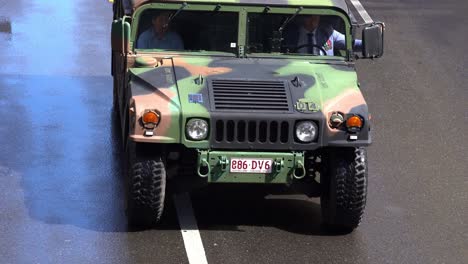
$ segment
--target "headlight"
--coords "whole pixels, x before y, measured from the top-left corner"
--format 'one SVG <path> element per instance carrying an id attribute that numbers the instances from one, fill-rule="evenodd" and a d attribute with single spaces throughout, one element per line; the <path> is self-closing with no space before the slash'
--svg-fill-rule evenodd
<path id="1" fill-rule="evenodd" d="M 302 142 L 311 142 L 317 138 L 317 126 L 314 122 L 310 121 L 302 121 L 296 124 L 296 138 Z"/>
<path id="2" fill-rule="evenodd" d="M 202 119 L 191 119 L 187 122 L 186 127 L 186 133 L 190 140 L 201 140 L 206 139 L 206 138 L 208 134 L 208 129 L 209 127 L 207 121 L 206 121 Z"/>
<path id="3" fill-rule="evenodd" d="M 329 124 L 331 128 L 338 128 L 342 125 L 345 120 L 344 116 L 343 114 L 338 112 L 334 112 L 330 117 Z"/>

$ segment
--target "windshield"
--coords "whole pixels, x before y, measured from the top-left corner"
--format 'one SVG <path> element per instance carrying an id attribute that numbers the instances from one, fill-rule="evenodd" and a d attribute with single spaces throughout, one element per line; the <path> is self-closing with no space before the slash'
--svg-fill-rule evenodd
<path id="1" fill-rule="evenodd" d="M 154 50 L 161 50 L 165 51 L 169 50 L 184 51 L 211 51 L 235 53 L 237 47 L 238 27 L 238 13 L 234 12 L 204 11 L 166 10 L 149 9 L 142 14 L 138 27 L 136 46 L 137 49 Z"/>
<path id="2" fill-rule="evenodd" d="M 344 34 L 345 30 L 345 23 L 339 16 L 299 15 L 294 17 L 290 14 L 284 14 L 250 13 L 248 16 L 248 39 L 247 54 L 264 53 L 273 53 L 287 55 L 341 56 L 346 54 L 346 38 Z"/>

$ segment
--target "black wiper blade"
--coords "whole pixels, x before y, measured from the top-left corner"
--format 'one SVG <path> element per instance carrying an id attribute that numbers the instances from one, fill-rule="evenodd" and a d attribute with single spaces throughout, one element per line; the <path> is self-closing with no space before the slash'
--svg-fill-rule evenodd
<path id="1" fill-rule="evenodd" d="M 181 6 L 174 14 L 170 16 L 168 21 L 164 26 L 166 29 L 169 25 L 180 12 L 184 9 L 189 6 L 186 2 L 183 2 Z"/>
<path id="2" fill-rule="evenodd" d="M 289 23 L 303 10 L 303 7 L 299 7 L 294 15 L 293 15 L 284 21 L 284 22 L 278 30 L 280 32 L 282 32 Z"/>

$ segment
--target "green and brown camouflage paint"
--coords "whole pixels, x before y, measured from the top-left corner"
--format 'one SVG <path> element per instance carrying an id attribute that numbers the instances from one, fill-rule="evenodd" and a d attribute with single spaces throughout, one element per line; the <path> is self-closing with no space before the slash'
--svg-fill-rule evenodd
<path id="1" fill-rule="evenodd" d="M 203 118 L 209 121 L 212 117 L 225 114 L 213 110 L 210 99 L 209 84 L 212 79 L 280 80 L 287 82 L 293 105 L 308 103 L 314 105 L 313 109 L 302 109 L 296 106 L 292 113 L 275 114 L 276 120 L 315 120 L 319 125 L 319 141 L 308 144 L 294 143 L 277 150 L 289 153 L 311 151 L 328 146 L 349 147 L 354 146 L 366 146 L 371 143 L 367 105 L 359 88 L 354 63 L 345 57 L 291 57 L 283 56 L 255 57 L 237 57 L 233 54 L 167 52 L 133 49 L 139 20 L 143 11 L 154 8 L 177 10 L 180 6 L 181 1 L 145 1 L 134 0 L 132 4 L 132 27 L 130 41 L 130 52 L 126 56 L 126 66 L 125 83 L 119 86 L 126 102 L 121 108 L 121 113 L 130 117 L 121 119 L 129 122 L 128 139 L 139 142 L 166 144 L 179 143 L 186 147 L 203 151 L 215 151 L 212 138 L 200 141 L 192 141 L 185 137 L 185 124 L 189 118 Z M 267 4 L 271 13 L 279 13 L 294 14 L 299 6 L 305 7 L 301 14 L 319 14 L 340 16 L 346 23 L 347 49 L 351 54 L 351 28 L 346 3 L 340 0 L 291 0 L 255 1 L 249 0 L 227 1 L 202 1 L 190 0 L 188 10 L 213 10 L 216 4 L 226 4 L 222 11 L 239 13 L 239 27 L 238 46 L 246 46 L 246 18 L 248 12 L 262 12 Z M 345 130 L 331 128 L 327 123 L 333 112 L 340 112 L 346 114 L 357 114 L 364 118 L 364 125 L 357 140 L 351 141 L 347 139 L 349 135 Z M 146 109 L 156 109 L 161 115 L 161 120 L 152 137 L 144 137 L 144 128 L 137 122 Z M 242 112 L 230 113 L 230 117 L 240 119 L 254 119 L 271 118 L 271 114 Z M 204 99 L 202 103 L 189 102 L 189 94 L 201 94 Z M 245 150 L 262 151 L 251 147 L 247 143 L 240 147 L 228 150 L 232 152 Z M 301 82 L 301 87 L 296 87 L 290 83 L 295 79 Z M 157 65 L 147 66 L 157 60 Z M 267 182 L 266 177 L 259 182 Z M 227 182 L 233 181 L 230 177 Z"/>

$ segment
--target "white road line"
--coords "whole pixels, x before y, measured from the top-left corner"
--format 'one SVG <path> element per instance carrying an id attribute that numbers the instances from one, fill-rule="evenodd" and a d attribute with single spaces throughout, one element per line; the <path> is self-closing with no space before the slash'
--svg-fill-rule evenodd
<path id="1" fill-rule="evenodd" d="M 350 1 L 354 6 L 366 24 L 367 23 L 372 23 L 373 21 L 373 20 L 362 5 L 359 0 L 350 0 Z"/>
<path id="2" fill-rule="evenodd" d="M 206 264 L 208 263 L 203 245 L 194 214 L 191 201 L 188 193 L 184 193 L 179 195 L 174 196 L 174 201 L 178 217 L 178 219 L 188 259 L 190 264 Z"/>

